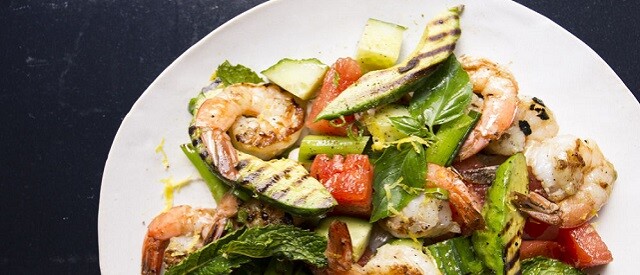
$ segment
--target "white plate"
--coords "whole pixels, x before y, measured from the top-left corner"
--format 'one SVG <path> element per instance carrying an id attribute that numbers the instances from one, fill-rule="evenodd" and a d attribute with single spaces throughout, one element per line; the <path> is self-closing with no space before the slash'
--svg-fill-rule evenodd
<path id="1" fill-rule="evenodd" d="M 101 192 L 98 227 L 101 271 L 105 274 L 134 274 L 139 272 L 142 240 L 148 223 L 163 207 L 163 186 L 159 180 L 171 176 L 177 180 L 198 174 L 183 155 L 178 146 L 189 141 L 187 130 L 190 119 L 187 109 L 188 100 L 199 91 L 217 65 L 227 60 L 261 71 L 282 58 L 303 58 L 316 57 L 329 65 L 339 57 L 354 55 L 356 45 L 366 20 L 371 17 L 407 26 L 403 55 L 413 49 L 426 22 L 443 9 L 461 3 L 467 4 L 462 19 L 462 36 L 456 49 L 457 53 L 488 57 L 510 68 L 518 81 L 521 93 L 538 96 L 556 113 L 562 132 L 595 139 L 608 158 L 615 164 L 619 176 L 610 201 L 597 220 L 598 230 L 614 255 L 614 261 L 604 269 L 608 274 L 628 274 L 637 271 L 635 260 L 640 251 L 638 244 L 639 234 L 633 222 L 640 221 L 638 197 L 640 172 L 635 168 L 639 162 L 640 106 L 631 93 L 605 62 L 582 42 L 548 19 L 514 2 L 494 0 L 488 1 L 362 0 L 353 1 L 280 0 L 263 4 L 231 20 L 194 45 L 162 73 L 143 94 L 126 117 L 114 141 L 105 167 Z M 213 202 L 204 183 L 197 182 L 176 193 L 175 203 L 211 207 Z M 171 166 L 167 171 L 162 167 L 160 155 L 153 151 L 163 137 L 166 141 L 165 147 Z"/>

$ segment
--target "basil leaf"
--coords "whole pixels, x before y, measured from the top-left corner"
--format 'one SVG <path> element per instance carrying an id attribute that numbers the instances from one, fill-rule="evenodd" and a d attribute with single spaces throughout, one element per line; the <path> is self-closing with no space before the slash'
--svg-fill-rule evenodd
<path id="1" fill-rule="evenodd" d="M 423 145 L 419 144 L 414 147 L 412 144 L 402 144 L 400 150 L 395 146 L 387 147 L 376 161 L 374 167 L 374 184 L 373 209 L 370 221 L 374 222 L 378 220 L 392 215 L 400 211 L 413 199 L 418 196 L 425 184 L 426 170 L 426 159 Z"/>
<path id="2" fill-rule="evenodd" d="M 280 257 L 289 260 L 300 260 L 318 267 L 324 266 L 328 263 L 324 253 L 327 243 L 326 238 L 309 231 L 287 225 L 270 225 L 265 227 L 244 228 L 231 232 L 224 237 L 207 245 L 198 251 L 190 255 L 179 264 L 168 269 L 165 274 L 169 275 L 176 274 L 228 274 L 245 264 L 252 262 L 255 258 Z"/>
<path id="3" fill-rule="evenodd" d="M 463 69 L 455 56 L 451 54 L 426 81 L 422 88 L 415 92 L 409 106 L 409 111 L 413 117 L 423 116 L 428 127 L 432 129 L 434 125 L 442 124 L 452 120 L 462 115 L 471 101 L 472 93 L 472 86 L 469 80 L 469 76 Z"/>
<path id="4" fill-rule="evenodd" d="M 218 66 L 215 75 L 222 80 L 223 84 L 226 86 L 236 83 L 260 83 L 265 81 L 260 77 L 252 70 L 242 65 L 238 64 L 234 66 L 229 63 L 229 61 L 225 61 L 225 62 Z"/>
<path id="5" fill-rule="evenodd" d="M 388 117 L 393 126 L 401 132 L 407 135 L 413 135 L 421 137 L 427 136 L 429 132 L 425 125 L 424 121 L 421 115 L 417 118 L 406 116 L 402 116 L 398 117 Z"/>

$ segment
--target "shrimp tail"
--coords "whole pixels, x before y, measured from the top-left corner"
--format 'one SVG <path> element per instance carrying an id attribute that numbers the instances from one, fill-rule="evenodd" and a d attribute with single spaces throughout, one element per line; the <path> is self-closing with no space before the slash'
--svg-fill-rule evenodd
<path id="1" fill-rule="evenodd" d="M 484 228 L 485 224 L 481 213 L 482 205 L 477 195 L 468 188 L 462 180 L 461 176 L 455 170 L 434 164 L 428 164 L 427 186 L 437 186 L 449 190 L 449 200 L 464 223 L 466 233 L 479 229 Z"/>
<path id="2" fill-rule="evenodd" d="M 512 202 L 520 211 L 525 213 L 535 219 L 550 225 L 560 225 L 562 221 L 561 217 L 560 208 L 558 205 L 550 201 L 541 195 L 535 192 L 530 192 L 527 196 L 521 193 L 515 192 Z"/>
<path id="3" fill-rule="evenodd" d="M 237 213 L 239 205 L 238 199 L 231 192 L 227 192 L 222 198 L 214 216 L 213 228 L 212 228 L 210 233 L 207 233 L 208 237 L 206 238 L 212 241 L 217 240 L 223 235 L 228 223 L 229 218 L 235 216 Z"/>
<path id="4" fill-rule="evenodd" d="M 169 240 L 161 240 L 151 237 L 147 234 L 144 241 L 142 255 L 142 259 L 141 274 L 160 274 L 163 264 L 164 252 L 169 244 Z"/>
<path id="5" fill-rule="evenodd" d="M 329 225 L 328 242 L 325 254 L 328 260 L 328 270 L 331 274 L 348 272 L 352 268 L 353 264 L 352 258 L 353 250 L 350 234 L 347 225 L 341 221 L 334 221 Z"/>
<path id="6" fill-rule="evenodd" d="M 463 144 L 458 155 L 458 160 L 462 160 L 466 159 L 480 151 L 488 145 L 490 140 L 483 138 L 482 134 L 477 130 L 473 129 Z"/>
<path id="7" fill-rule="evenodd" d="M 464 225 L 462 234 L 467 235 L 471 233 L 476 230 L 483 229 L 485 226 L 485 222 L 482 216 L 481 211 L 481 207 L 478 201 L 468 198 L 463 197 L 458 194 L 450 194 L 450 200 L 458 214 L 459 214 L 463 221 L 465 226 Z"/>
<path id="8" fill-rule="evenodd" d="M 218 129 L 203 132 L 202 139 L 208 151 L 212 158 L 214 166 L 218 169 L 222 176 L 233 181 L 237 180 L 238 176 L 238 172 L 235 166 L 238 161 L 237 153 L 231 142 L 230 137 L 224 132 Z"/>

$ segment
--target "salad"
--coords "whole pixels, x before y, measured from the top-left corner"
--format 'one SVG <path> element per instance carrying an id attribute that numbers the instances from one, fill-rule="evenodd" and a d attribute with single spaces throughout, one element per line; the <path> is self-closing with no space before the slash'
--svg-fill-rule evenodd
<path id="1" fill-rule="evenodd" d="M 188 131 L 191 141 L 180 147 L 206 182 L 218 206 L 206 210 L 183 205 L 170 208 L 150 221 L 142 250 L 142 274 L 173 274 L 196 273 L 212 274 L 249 273 L 379 274 L 383 273 L 436 274 L 457 274 L 566 272 L 580 274 L 581 269 L 608 263 L 613 257 L 589 221 L 608 200 L 617 173 L 593 140 L 559 134 L 553 111 L 539 98 L 520 94 L 516 78 L 504 67 L 482 57 L 458 56 L 452 53 L 461 34 L 462 6 L 456 6 L 430 20 L 415 50 L 402 60 L 397 61 L 404 27 L 374 19 L 368 21 L 353 58 L 344 56 L 328 66 L 314 58 L 301 60 L 283 59 L 259 75 L 243 65 L 220 64 L 210 83 L 188 103 L 193 119 Z"/>

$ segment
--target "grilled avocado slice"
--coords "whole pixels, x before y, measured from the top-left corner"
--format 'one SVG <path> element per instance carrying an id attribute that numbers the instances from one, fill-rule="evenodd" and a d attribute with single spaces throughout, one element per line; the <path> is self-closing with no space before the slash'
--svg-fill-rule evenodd
<path id="1" fill-rule="evenodd" d="M 199 153 L 201 158 L 206 162 L 210 170 L 228 185 L 237 187 L 254 193 L 259 199 L 278 207 L 292 214 L 300 216 L 319 216 L 331 210 L 337 203 L 328 190 L 318 181 L 309 175 L 306 169 L 295 161 L 287 159 L 276 159 L 268 161 L 264 161 L 254 156 L 238 151 L 238 162 L 236 166 L 239 176 L 238 181 L 231 181 L 222 176 L 212 164 L 212 160 L 200 139 L 201 133 L 197 127 L 191 126 L 189 130 L 193 145 Z"/>
<path id="2" fill-rule="evenodd" d="M 522 235 L 526 218 L 515 208 L 512 202 L 514 192 L 528 194 L 528 172 L 525 158 L 522 152 L 512 156 L 499 166 L 496 172 L 496 177 L 492 185 L 488 190 L 486 200 L 482 212 L 486 225 L 485 229 L 474 232 L 472 239 L 473 245 L 478 255 L 483 261 L 487 267 L 497 274 L 520 274 L 519 248 L 522 242 Z"/>
<path id="3" fill-rule="evenodd" d="M 460 22 L 459 18 L 464 6 L 456 6 L 440 14 L 434 19 L 428 23 L 417 47 L 407 58 L 400 63 L 390 68 L 370 72 L 364 75 L 345 90 L 325 107 L 315 120 L 332 119 L 362 111 L 397 100 L 405 94 L 413 91 L 423 83 L 426 76 L 430 75 L 442 61 L 452 54 L 455 44 L 460 36 Z"/>

